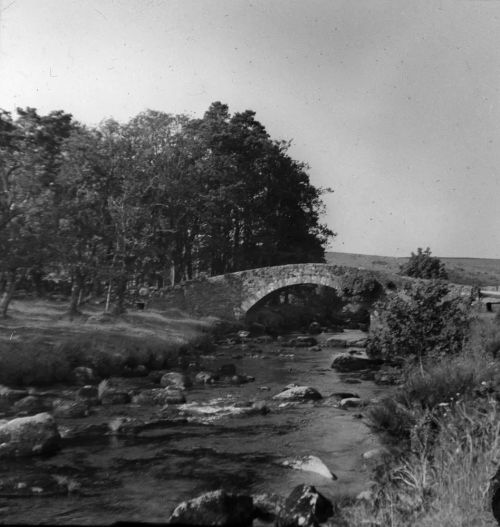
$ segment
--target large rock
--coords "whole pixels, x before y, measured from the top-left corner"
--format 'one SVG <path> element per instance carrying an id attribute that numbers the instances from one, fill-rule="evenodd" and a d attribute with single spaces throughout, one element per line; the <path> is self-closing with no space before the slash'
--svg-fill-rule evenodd
<path id="1" fill-rule="evenodd" d="M 222 490 L 215 491 L 206 493 L 194 499 L 184 502 L 177 506 L 170 517 L 169 522 L 184 525 L 215 526 L 235 526 L 248 527 L 252 525 L 253 519 L 253 501 L 252 497 L 244 495 L 230 494 Z"/>
<path id="2" fill-rule="evenodd" d="M 161 378 L 160 383 L 162 387 L 172 387 L 177 389 L 184 390 L 192 386 L 192 382 L 188 376 L 182 373 L 176 372 L 166 372 Z"/>
<path id="3" fill-rule="evenodd" d="M 334 357 L 331 367 L 340 372 L 350 372 L 368 369 L 377 369 L 382 365 L 384 361 L 380 359 L 375 359 L 369 358 L 366 354 L 360 355 L 352 355 L 348 353 L 343 353 Z"/>
<path id="4" fill-rule="evenodd" d="M 318 400 L 322 398 L 321 394 L 314 388 L 306 386 L 293 386 L 281 392 L 272 398 L 276 400 L 293 401 Z"/>
<path id="5" fill-rule="evenodd" d="M 318 492 L 315 487 L 303 484 L 296 487 L 287 498 L 275 524 L 278 527 L 315 527 L 320 523 L 324 522 L 333 515 L 333 507 L 330 501 Z"/>
<path id="6" fill-rule="evenodd" d="M 343 409 L 355 408 L 359 408 L 365 406 L 366 406 L 367 403 L 363 400 L 358 397 L 346 397 L 348 398 L 343 398 L 339 403 L 339 407 Z"/>
<path id="7" fill-rule="evenodd" d="M 44 412 L 31 416 L 17 418 L 0 424 L 0 457 L 12 457 L 37 455 L 51 452 L 58 448 L 60 437 L 56 423 L 52 415 Z"/>

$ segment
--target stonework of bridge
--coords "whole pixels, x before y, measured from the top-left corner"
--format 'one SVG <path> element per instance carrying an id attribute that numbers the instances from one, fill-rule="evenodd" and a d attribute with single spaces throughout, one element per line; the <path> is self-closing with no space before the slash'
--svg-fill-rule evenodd
<path id="1" fill-rule="evenodd" d="M 318 263 L 306 263 L 267 267 L 242 271 L 223 275 L 195 279 L 174 287 L 165 297 L 163 305 L 174 306 L 198 316 L 214 316 L 226 319 L 243 319 L 250 308 L 272 292 L 294 285 L 310 284 L 329 287 L 335 289 L 342 297 L 342 281 L 347 277 L 351 277 L 355 274 L 373 278 L 379 281 L 383 287 L 388 287 L 391 283 L 399 288 L 403 283 L 413 280 L 389 273 Z M 455 290 L 455 294 L 464 294 L 463 288 Z"/>

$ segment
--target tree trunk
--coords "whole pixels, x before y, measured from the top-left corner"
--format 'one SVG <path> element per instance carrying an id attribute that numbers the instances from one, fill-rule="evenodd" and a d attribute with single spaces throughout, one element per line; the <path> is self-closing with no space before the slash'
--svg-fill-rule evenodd
<path id="1" fill-rule="evenodd" d="M 126 310 L 125 305 L 125 296 L 127 288 L 127 276 L 121 276 L 118 280 L 116 295 L 117 295 L 116 303 L 113 309 L 113 313 L 117 315 L 123 314 Z"/>
<path id="2" fill-rule="evenodd" d="M 7 273 L 7 280 L 4 292 L 0 301 L 0 314 L 2 318 L 7 318 L 7 313 L 8 307 L 11 301 L 17 285 L 18 281 L 15 271 L 11 271 Z"/>
<path id="3" fill-rule="evenodd" d="M 72 284 L 70 301 L 69 310 L 69 317 L 71 321 L 75 316 L 77 316 L 81 314 L 79 310 L 79 305 L 81 298 L 82 289 L 83 283 L 83 277 L 80 271 L 78 269 L 75 273 Z"/>

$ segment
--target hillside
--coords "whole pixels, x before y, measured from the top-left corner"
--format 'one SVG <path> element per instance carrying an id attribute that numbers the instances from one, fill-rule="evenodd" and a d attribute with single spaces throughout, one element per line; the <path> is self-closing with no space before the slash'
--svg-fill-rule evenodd
<path id="1" fill-rule="evenodd" d="M 450 281 L 455 283 L 468 285 L 483 286 L 500 285 L 500 259 L 472 258 L 453 258 L 439 257 L 445 265 L 448 272 Z M 327 263 L 380 271 L 399 272 L 400 266 L 408 260 L 407 256 L 402 258 L 373 255 L 367 255 L 350 253 L 332 252 L 327 252 L 325 255 Z"/>

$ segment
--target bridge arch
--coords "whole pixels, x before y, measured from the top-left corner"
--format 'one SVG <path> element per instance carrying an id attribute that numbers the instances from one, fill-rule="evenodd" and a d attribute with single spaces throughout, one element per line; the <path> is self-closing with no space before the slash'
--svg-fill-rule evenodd
<path id="1" fill-rule="evenodd" d="M 274 292 L 291 286 L 306 285 L 325 286 L 334 289 L 340 295 L 341 294 L 340 279 L 335 276 L 319 276 L 301 275 L 300 275 L 275 280 L 259 288 L 253 289 L 249 295 L 243 300 L 239 308 L 240 317 L 244 317 L 250 309 L 267 296 Z"/>

